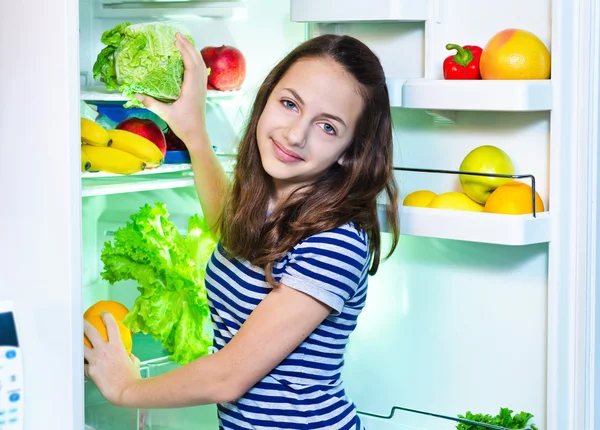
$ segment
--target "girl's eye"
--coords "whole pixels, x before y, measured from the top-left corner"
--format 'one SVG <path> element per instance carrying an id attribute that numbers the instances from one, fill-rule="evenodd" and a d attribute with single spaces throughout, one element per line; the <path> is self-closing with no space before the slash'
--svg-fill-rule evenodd
<path id="1" fill-rule="evenodd" d="M 282 102 L 281 102 L 286 108 L 291 109 L 296 109 L 296 104 L 293 102 L 289 100 L 282 100 Z"/>
<path id="2" fill-rule="evenodd" d="M 335 135 L 336 133 L 336 132 L 333 126 L 327 123 L 322 123 L 324 124 L 321 124 L 324 131 L 329 134 L 331 135 Z"/>

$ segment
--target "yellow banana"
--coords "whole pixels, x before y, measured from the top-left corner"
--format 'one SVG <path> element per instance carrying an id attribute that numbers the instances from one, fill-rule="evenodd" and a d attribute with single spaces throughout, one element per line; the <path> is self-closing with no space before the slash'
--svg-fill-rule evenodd
<path id="1" fill-rule="evenodd" d="M 112 140 L 111 147 L 134 155 L 147 163 L 147 167 L 155 167 L 160 165 L 163 160 L 163 155 L 159 148 L 151 141 L 135 133 L 120 129 L 108 130 L 108 135 Z"/>
<path id="2" fill-rule="evenodd" d="M 82 117 L 80 121 L 81 133 L 81 138 L 82 142 L 90 145 L 97 146 L 109 146 L 111 142 L 110 136 L 108 134 L 107 130 L 97 123 L 88 119 Z"/>
<path id="3" fill-rule="evenodd" d="M 111 173 L 127 175 L 135 173 L 144 170 L 146 164 L 139 158 L 129 153 L 109 147 L 102 147 L 86 145 L 82 145 L 82 150 L 86 155 L 91 163 L 90 170 L 95 170 Z"/>
<path id="4" fill-rule="evenodd" d="M 81 157 L 81 171 L 83 172 L 88 171 L 91 167 L 91 163 L 89 160 L 89 159 L 83 149 L 83 145 L 82 144 Z"/>

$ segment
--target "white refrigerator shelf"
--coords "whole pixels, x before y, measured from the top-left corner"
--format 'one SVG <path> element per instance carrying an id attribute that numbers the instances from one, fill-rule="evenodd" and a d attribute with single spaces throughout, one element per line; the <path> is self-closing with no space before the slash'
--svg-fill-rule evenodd
<path id="1" fill-rule="evenodd" d="M 502 111 L 548 111 L 552 109 L 553 101 L 552 80 L 444 80 L 422 79 L 407 79 L 402 86 L 402 96 L 401 103 L 395 106 L 408 108 L 442 110 Z"/>
<path id="2" fill-rule="evenodd" d="M 225 18 L 233 16 L 241 10 L 245 10 L 245 2 L 241 0 L 237 1 L 167 1 L 139 0 L 135 1 L 111 0 L 96 0 L 94 17 L 99 18 L 132 19 L 171 16 L 196 16 L 210 18 Z"/>
<path id="3" fill-rule="evenodd" d="M 414 22 L 425 22 L 428 18 L 428 2 L 424 0 L 371 0 L 367 2 L 359 1 L 348 2 L 347 0 L 291 0 L 291 21 L 300 22 L 356 22 L 379 21 Z"/>
<path id="4" fill-rule="evenodd" d="M 451 210 L 401 206 L 400 211 L 400 224 L 401 234 L 415 236 L 477 242 L 504 245 L 524 245 L 549 242 L 551 238 L 551 217 L 549 212 L 537 213 L 535 218 L 532 214 L 518 215 L 511 215 Z M 387 231 L 387 222 L 382 223 Z"/>
<path id="5" fill-rule="evenodd" d="M 80 100 L 91 102 L 97 101 L 112 102 L 124 102 L 128 100 L 128 98 L 124 96 L 118 91 L 107 91 L 105 87 L 99 86 L 94 86 L 90 87 L 82 87 L 80 93 Z M 234 98 L 241 94 L 242 90 L 232 91 L 225 91 L 207 90 L 207 99 L 221 99 Z"/>

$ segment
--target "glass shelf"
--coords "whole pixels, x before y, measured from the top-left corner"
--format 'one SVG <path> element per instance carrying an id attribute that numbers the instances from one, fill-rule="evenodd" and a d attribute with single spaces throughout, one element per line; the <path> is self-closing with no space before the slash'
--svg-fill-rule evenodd
<path id="1" fill-rule="evenodd" d="M 89 86 L 80 88 L 80 99 L 89 102 L 125 102 L 129 99 L 125 97 L 118 91 L 109 91 L 103 86 Z M 242 94 L 242 90 L 230 91 L 225 91 L 207 90 L 207 99 L 232 99 Z"/>
<path id="2" fill-rule="evenodd" d="M 82 186 L 82 196 L 85 197 L 126 193 L 155 190 L 180 188 L 194 185 L 194 179 L 190 164 L 165 164 L 154 169 L 149 169 L 130 175 L 120 175 L 103 172 L 81 172 Z M 217 156 L 221 162 L 226 173 L 231 174 L 234 168 L 236 157 L 234 154 L 224 154 L 218 153 Z"/>

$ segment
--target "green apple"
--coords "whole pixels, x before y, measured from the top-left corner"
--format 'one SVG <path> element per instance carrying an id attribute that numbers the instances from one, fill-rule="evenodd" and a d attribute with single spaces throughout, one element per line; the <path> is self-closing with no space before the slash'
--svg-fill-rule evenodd
<path id="1" fill-rule="evenodd" d="M 464 159 L 461 164 L 459 170 L 463 172 L 504 174 L 515 175 L 515 169 L 510 157 L 502 150 L 494 146 L 488 145 L 484 145 L 472 150 Z M 470 198 L 479 203 L 485 204 L 492 192 L 501 185 L 515 180 L 511 178 L 490 177 L 471 175 L 459 175 L 461 184 L 464 191 Z"/>
<path id="2" fill-rule="evenodd" d="M 477 203 L 470 198 L 465 193 L 459 192 L 447 192 L 434 197 L 428 207 L 432 208 L 454 210 L 458 210 L 480 212 L 484 211 L 484 206 Z"/>

